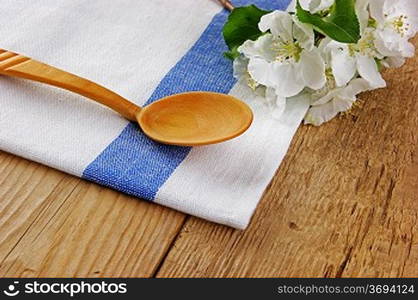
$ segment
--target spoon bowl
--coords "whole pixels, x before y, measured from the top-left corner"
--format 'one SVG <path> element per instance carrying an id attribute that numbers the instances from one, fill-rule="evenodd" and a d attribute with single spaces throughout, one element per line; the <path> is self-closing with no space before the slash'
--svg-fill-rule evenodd
<path id="1" fill-rule="evenodd" d="M 162 143 L 183 146 L 197 146 L 217 143 L 231 139 L 243 133 L 251 125 L 253 118 L 252 110 L 244 103 L 228 95 L 210 92 L 192 92 L 172 95 L 154 102 L 146 107 L 142 108 L 104 87 L 91 81 L 19 54 L 5 50 L 0 49 L 0 74 L 40 82 L 77 93 L 102 104 L 112 109 L 131 121 L 138 122 L 144 133 L 152 139 Z"/>
<path id="2" fill-rule="evenodd" d="M 137 115 L 137 119 L 144 133 L 149 137 L 154 140 L 167 144 L 186 146 L 195 146 L 212 144 L 221 142 L 232 138 L 238 136 L 247 130 L 253 120 L 253 116 L 252 112 L 246 104 L 229 95 L 209 92 L 190 92 L 170 96 L 159 100 L 143 108 Z"/>

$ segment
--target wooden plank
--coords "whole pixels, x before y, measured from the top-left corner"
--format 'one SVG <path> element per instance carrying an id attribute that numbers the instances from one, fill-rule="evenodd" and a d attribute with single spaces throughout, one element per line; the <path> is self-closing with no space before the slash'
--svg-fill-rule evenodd
<path id="1" fill-rule="evenodd" d="M 364 103 L 362 109 L 355 109 L 351 115 L 333 121 L 319 128 L 304 126 L 298 130 L 288 154 L 266 193 L 248 229 L 242 232 L 193 218 L 188 220 L 158 273 L 158 277 L 224 277 L 303 276 L 326 277 L 371 276 L 418 276 L 418 111 L 418 58 L 416 57 L 401 69 L 386 70 L 385 75 L 388 82 L 388 88 L 361 95 Z"/>
<path id="2" fill-rule="evenodd" d="M 77 185 L 79 180 L 49 168 L 33 163 L 0 151 L 0 262 L 3 262 L 20 241 L 22 237 L 48 206 L 56 204 L 54 199 L 61 199 L 67 197 Z"/>
<path id="3" fill-rule="evenodd" d="M 154 273 L 183 223 L 185 216 L 178 212 L 145 202 L 76 178 L 48 168 L 5 153 L 0 153 L 0 276 L 17 277 L 35 277 L 39 276 L 54 277 L 147 277 Z"/>

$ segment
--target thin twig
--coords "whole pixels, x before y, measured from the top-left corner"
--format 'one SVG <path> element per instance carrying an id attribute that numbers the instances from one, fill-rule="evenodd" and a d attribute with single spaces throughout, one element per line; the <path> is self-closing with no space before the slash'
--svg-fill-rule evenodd
<path id="1" fill-rule="evenodd" d="M 222 5 L 225 8 L 230 11 L 232 11 L 234 8 L 233 4 L 228 0 L 218 0 Z"/>

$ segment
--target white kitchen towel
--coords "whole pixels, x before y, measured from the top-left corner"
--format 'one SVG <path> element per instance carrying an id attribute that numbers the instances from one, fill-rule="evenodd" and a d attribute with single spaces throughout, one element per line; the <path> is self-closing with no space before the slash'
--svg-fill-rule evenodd
<path id="1" fill-rule="evenodd" d="M 247 226 L 261 196 L 288 149 L 290 142 L 308 107 L 307 100 L 290 102 L 282 120 L 274 120 L 264 106 L 249 102 L 255 114 L 254 124 L 243 136 L 227 142 L 205 147 L 177 147 L 158 144 L 146 138 L 135 124 L 129 122 L 110 110 L 75 94 L 32 82 L 0 76 L 0 149 L 44 164 L 132 195 L 216 222 L 242 229 Z M 97 82 L 140 105 L 144 105 L 164 96 L 184 91 L 205 90 L 231 94 L 245 101 L 251 95 L 247 89 L 237 84 L 232 75 L 232 64 L 221 54 L 227 49 L 220 33 L 229 13 L 215 1 L 209 0 L 30 0 L 2 0 L 0 14 L 0 47 L 34 58 Z M 289 0 L 238 0 L 233 3 L 238 6 L 254 3 L 265 9 L 285 9 Z"/>

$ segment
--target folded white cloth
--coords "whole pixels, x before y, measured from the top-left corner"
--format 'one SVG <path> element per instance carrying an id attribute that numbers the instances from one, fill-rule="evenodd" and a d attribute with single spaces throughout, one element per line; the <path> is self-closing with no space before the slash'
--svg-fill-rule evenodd
<path id="1" fill-rule="evenodd" d="M 75 94 L 36 83 L 0 76 L 0 149 L 145 199 L 203 218 L 242 229 L 246 227 L 265 188 L 271 179 L 287 150 L 292 137 L 308 107 L 307 101 L 292 102 L 280 121 L 272 119 L 263 106 L 252 104 L 255 116 L 254 124 L 243 136 L 221 144 L 195 148 L 164 146 L 149 140 L 139 131 L 138 127 L 106 108 Z M 231 94 L 245 101 L 250 93 L 233 80 L 231 62 L 222 57 L 225 47 L 221 34 L 222 27 L 228 15 L 215 1 L 207 0 L 93 0 L 89 1 L 81 0 L 2 0 L 0 14 L 0 47 L 26 55 L 92 80 L 141 105 L 170 94 L 192 90 L 207 90 Z M 251 1 L 233 1 L 236 6 L 254 3 L 267 9 L 285 8 L 290 0 L 261 0 Z"/>

